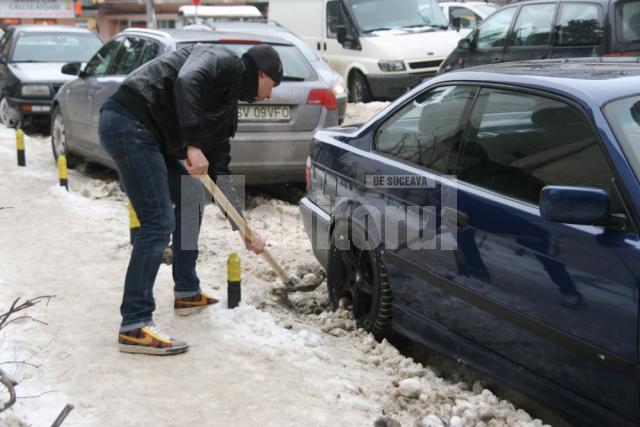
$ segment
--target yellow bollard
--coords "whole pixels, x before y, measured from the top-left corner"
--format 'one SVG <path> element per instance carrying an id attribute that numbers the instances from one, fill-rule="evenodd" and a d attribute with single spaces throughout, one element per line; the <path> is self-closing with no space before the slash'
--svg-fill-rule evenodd
<path id="1" fill-rule="evenodd" d="M 235 252 L 229 255 L 227 262 L 227 275 L 228 287 L 227 304 L 229 309 L 236 308 L 241 300 L 241 265 L 240 258 Z"/>
<path id="2" fill-rule="evenodd" d="M 140 227 L 140 223 L 136 213 L 130 200 L 128 204 L 129 212 L 129 216 L 130 222 L 129 220 L 130 234 L 130 242 L 133 246 L 138 231 Z"/>
<path id="3" fill-rule="evenodd" d="M 58 166 L 59 180 L 60 186 L 64 186 L 67 191 L 69 191 L 68 179 L 66 155 L 59 155 L 57 160 Z"/>
<path id="4" fill-rule="evenodd" d="M 26 166 L 25 148 L 24 143 L 24 133 L 21 129 L 17 129 L 16 134 L 17 161 L 18 166 Z"/>

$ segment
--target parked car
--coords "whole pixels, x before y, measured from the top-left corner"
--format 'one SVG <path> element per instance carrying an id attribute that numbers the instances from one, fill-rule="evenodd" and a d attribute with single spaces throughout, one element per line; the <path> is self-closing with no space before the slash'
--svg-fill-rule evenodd
<path id="1" fill-rule="evenodd" d="M 330 85 L 337 99 L 338 107 L 339 123 L 343 122 L 346 111 L 348 99 L 348 94 L 345 81 L 338 72 L 334 71 L 322 58 L 301 39 L 296 35 L 285 28 L 272 21 L 264 22 L 243 23 L 233 22 L 216 22 L 214 27 L 216 31 L 227 31 L 240 32 L 261 35 L 268 35 L 278 37 L 287 40 L 297 47 L 311 64 L 319 75 L 323 79 Z"/>
<path id="2" fill-rule="evenodd" d="M 542 402 L 579 426 L 636 425 L 640 422 L 638 309 L 640 278 L 640 60 L 614 58 L 506 63 L 447 74 L 433 79 L 394 102 L 361 127 L 338 127 L 317 132 L 312 143 L 307 169 L 307 194 L 299 203 L 315 255 L 327 271 L 329 296 L 334 304 L 346 296 L 358 325 L 381 339 L 395 331 L 461 363 L 488 374 Z"/>
<path id="3" fill-rule="evenodd" d="M 14 127 L 21 122 L 48 122 L 51 114 L 51 102 L 58 89 L 63 83 L 73 78 L 60 72 L 62 65 L 70 61 L 85 62 L 102 46 L 102 42 L 95 32 L 85 29 L 67 26 L 34 26 L 10 26 L 0 41 L 0 120 L 5 126 Z"/>
<path id="4" fill-rule="evenodd" d="M 304 181 L 305 160 L 314 131 L 338 124 L 337 103 L 330 85 L 320 79 L 302 53 L 291 43 L 279 38 L 240 33 L 227 33 L 207 31 L 129 29 L 118 34 L 100 49 L 81 71 L 78 63 L 65 65 L 62 70 L 79 76 L 61 88 L 53 102 L 52 143 L 54 159 L 61 153 L 77 155 L 115 169 L 113 161 L 100 145 L 97 131 L 100 107 L 116 90 L 125 77 L 136 68 L 158 56 L 193 43 L 216 43 L 224 46 L 239 56 L 256 43 L 270 44 L 277 50 L 283 62 L 284 80 L 274 91 L 271 100 L 239 105 L 239 127 L 231 146 L 232 159 L 231 168 L 234 173 L 246 175 L 246 183 L 260 184 Z"/>
<path id="5" fill-rule="evenodd" d="M 465 38 L 460 40 L 457 47 L 443 62 L 439 69 L 439 73 L 472 66 L 493 63 L 536 59 L 585 57 L 594 56 L 640 56 L 640 0 L 595 0 L 591 1 L 573 0 L 535 0 L 518 2 L 504 7 L 489 17 Z"/>
<path id="6" fill-rule="evenodd" d="M 441 8 L 445 16 L 450 24 L 459 30 L 460 37 L 465 37 L 488 16 L 498 9 L 497 4 L 481 1 L 467 1 L 463 2 L 455 1 L 450 2 L 439 2 L 438 4 Z"/>
<path id="7" fill-rule="evenodd" d="M 332 68 L 340 73 L 347 83 L 351 100 L 355 102 L 368 102 L 375 99 L 391 100 L 396 98 L 425 79 L 434 76 L 442 60 L 454 49 L 460 35 L 449 28 L 449 24 L 435 0 L 399 1 L 393 0 L 269 0 L 269 17 L 297 34 L 324 58 Z"/>

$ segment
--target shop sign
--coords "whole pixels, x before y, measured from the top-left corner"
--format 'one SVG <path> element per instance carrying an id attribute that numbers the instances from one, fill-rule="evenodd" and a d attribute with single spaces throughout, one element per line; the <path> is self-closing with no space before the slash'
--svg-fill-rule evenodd
<path id="1" fill-rule="evenodd" d="M 75 17 L 73 0 L 0 0 L 0 17 L 5 18 L 73 18 Z"/>

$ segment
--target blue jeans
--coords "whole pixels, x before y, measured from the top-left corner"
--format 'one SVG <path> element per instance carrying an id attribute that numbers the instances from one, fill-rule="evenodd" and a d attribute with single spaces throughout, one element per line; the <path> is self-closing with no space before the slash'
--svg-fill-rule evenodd
<path id="1" fill-rule="evenodd" d="M 126 275 L 123 298 L 120 310 L 122 317 L 121 332 L 153 323 L 152 317 L 155 307 L 153 288 L 164 250 L 168 246 L 173 233 L 173 261 L 172 266 L 175 297 L 191 297 L 201 292 L 195 268 L 198 255 L 197 240 L 205 199 L 205 188 L 198 180 L 190 176 L 179 160 L 165 157 L 161 151 L 159 142 L 153 133 L 126 111 L 103 109 L 100 116 L 99 131 L 101 145 L 114 160 L 117 166 L 121 181 L 136 212 L 141 225 L 135 239 Z"/>

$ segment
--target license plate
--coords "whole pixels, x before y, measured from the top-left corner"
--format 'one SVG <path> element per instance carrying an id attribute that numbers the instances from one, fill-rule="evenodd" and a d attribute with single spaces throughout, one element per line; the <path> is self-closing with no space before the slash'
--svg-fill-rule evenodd
<path id="1" fill-rule="evenodd" d="M 290 121 L 290 106 L 253 105 L 239 105 L 238 112 L 239 121 L 275 122 Z"/>
<path id="2" fill-rule="evenodd" d="M 50 110 L 50 106 L 32 106 L 31 111 L 34 112 L 49 112 Z"/>

